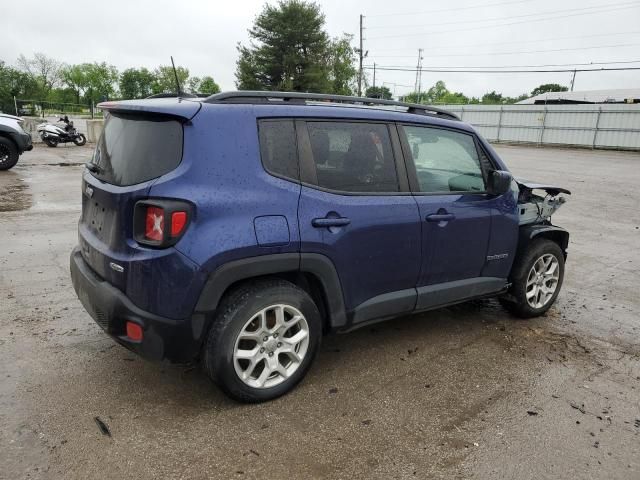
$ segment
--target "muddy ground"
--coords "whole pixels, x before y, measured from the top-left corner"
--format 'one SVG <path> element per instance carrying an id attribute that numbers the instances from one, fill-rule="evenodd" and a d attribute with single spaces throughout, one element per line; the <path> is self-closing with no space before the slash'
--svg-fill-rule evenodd
<path id="1" fill-rule="evenodd" d="M 76 241 L 76 223 L 79 215 L 81 166 L 92 150 L 69 146 L 50 149 L 39 147 L 23 156 L 16 167 L 0 176 L 0 479 L 181 478 L 397 478 L 640 479 L 640 153 L 501 146 L 497 148 L 517 175 L 563 185 L 575 193 L 554 219 L 572 233 L 564 288 L 555 307 L 544 317 L 525 322 L 511 317 L 492 299 L 399 319 L 348 334 L 328 336 L 307 379 L 293 393 L 270 403 L 248 406 L 230 402 L 198 369 L 147 363 L 111 341 L 79 306 L 68 275 L 68 255 Z M 102 434 L 94 418 L 102 419 L 111 435 Z"/>

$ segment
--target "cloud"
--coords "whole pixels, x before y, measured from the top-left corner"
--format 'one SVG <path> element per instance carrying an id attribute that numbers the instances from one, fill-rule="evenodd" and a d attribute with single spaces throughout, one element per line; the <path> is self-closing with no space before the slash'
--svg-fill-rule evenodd
<path id="1" fill-rule="evenodd" d="M 373 0 L 358 2 L 330 0 L 319 2 L 326 15 L 328 32 L 335 37 L 345 32 L 357 35 L 359 14 L 365 14 L 365 48 L 369 53 L 366 64 L 415 66 L 418 48 L 425 48 L 424 66 L 475 66 L 526 65 L 638 60 L 638 46 L 540 53 L 499 55 L 495 53 L 640 43 L 640 8 L 600 13 L 552 20 L 498 27 L 477 28 L 498 23 L 489 19 L 506 17 L 537 18 L 520 16 L 549 11 L 579 9 L 599 4 L 585 4 L 580 0 L 568 0 L 561 3 L 548 0 L 510 2 L 506 0 L 464 0 L 453 5 L 415 0 L 396 2 Z M 72 8 L 77 14 L 61 13 L 59 4 L 43 1 L 31 2 L 26 15 L 24 2 L 3 7 L 3 28 L 0 34 L 0 59 L 12 65 L 20 53 L 30 56 L 38 50 L 67 63 L 105 61 L 121 69 L 142 66 L 150 68 L 169 63 L 170 54 L 194 76 L 212 75 L 223 89 L 235 89 L 236 42 L 248 43 L 247 31 L 265 2 L 255 0 L 243 0 L 232 2 L 196 0 L 177 2 L 142 0 L 113 0 L 108 2 L 85 1 Z M 512 74 L 424 73 L 422 83 L 426 88 L 442 78 L 450 89 L 479 97 L 487 91 L 496 90 L 506 95 L 516 95 L 530 90 L 541 83 L 555 82 L 568 85 L 572 74 Z M 618 88 L 633 87 L 639 85 L 640 72 L 578 73 L 575 89 Z M 375 83 L 414 85 L 415 73 L 379 71 Z M 427 11 L 453 7 L 459 11 L 432 13 Z M 396 94 L 406 93 L 412 88 L 396 86 Z M 490 7 L 465 9 L 482 3 L 495 5 Z M 418 35 L 376 38 L 407 33 Z"/>

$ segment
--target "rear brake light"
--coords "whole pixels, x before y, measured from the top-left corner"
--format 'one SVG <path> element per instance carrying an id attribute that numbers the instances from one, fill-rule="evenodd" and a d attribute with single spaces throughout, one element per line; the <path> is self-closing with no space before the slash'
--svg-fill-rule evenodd
<path id="1" fill-rule="evenodd" d="M 153 241 L 157 241 L 161 242 L 164 238 L 164 209 L 157 207 L 147 206 L 145 224 L 145 238 Z"/>
<path id="2" fill-rule="evenodd" d="M 137 202 L 134 208 L 134 238 L 139 243 L 150 246 L 164 248 L 174 245 L 183 235 L 187 229 L 193 213 L 193 208 L 191 204 L 183 201 L 163 199 L 150 199 Z"/>

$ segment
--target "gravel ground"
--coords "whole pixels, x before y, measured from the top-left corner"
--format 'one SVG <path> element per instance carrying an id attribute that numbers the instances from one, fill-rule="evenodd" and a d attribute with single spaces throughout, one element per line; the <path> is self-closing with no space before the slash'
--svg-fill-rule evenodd
<path id="1" fill-rule="evenodd" d="M 523 322 L 507 315 L 494 300 L 479 301 L 387 322 L 347 334 L 327 336 L 317 361 L 304 382 L 293 393 L 267 404 L 246 406 L 230 402 L 198 369 L 147 363 L 111 341 L 83 310 L 73 291 L 68 272 L 68 255 L 76 241 L 76 223 L 79 216 L 81 166 L 91 155 L 91 147 L 63 146 L 53 150 L 38 146 L 8 172 L 0 172 L 0 422 L 0 479 L 174 478 L 516 478 L 520 479 L 573 478 L 640 479 L 640 346 L 638 341 L 640 308 L 640 153 L 502 146 L 497 148 L 516 175 L 565 186 L 574 193 L 553 219 L 572 233 L 565 284 L 557 303 L 545 317 Z M 107 426 L 110 435 L 101 434 L 95 416 Z"/>

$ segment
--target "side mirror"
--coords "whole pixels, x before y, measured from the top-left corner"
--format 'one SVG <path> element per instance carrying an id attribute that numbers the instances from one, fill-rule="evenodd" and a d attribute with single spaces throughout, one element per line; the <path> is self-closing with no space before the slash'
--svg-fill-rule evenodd
<path id="1" fill-rule="evenodd" d="M 487 190 L 489 194 L 496 195 L 502 195 L 510 190 L 513 178 L 510 172 L 506 171 L 499 170 L 491 171 L 488 177 L 488 183 Z"/>

